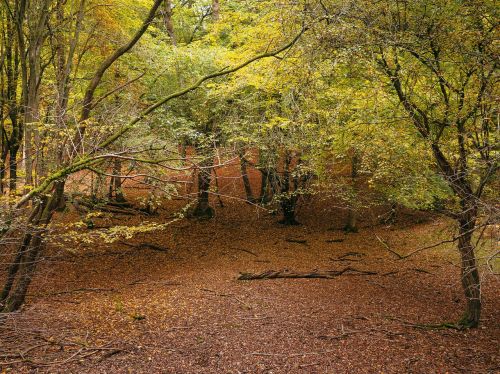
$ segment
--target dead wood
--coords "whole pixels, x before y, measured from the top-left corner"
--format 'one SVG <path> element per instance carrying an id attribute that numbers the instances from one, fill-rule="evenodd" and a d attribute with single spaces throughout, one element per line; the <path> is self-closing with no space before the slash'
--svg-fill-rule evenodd
<path id="1" fill-rule="evenodd" d="M 81 292 L 116 292 L 117 290 L 113 288 L 80 288 L 76 289 L 57 292 L 46 294 L 46 296 L 52 296 L 66 294 Z"/>
<path id="2" fill-rule="evenodd" d="M 168 252 L 168 248 L 163 247 L 155 245 L 155 244 L 143 242 L 137 245 L 129 243 L 122 241 L 119 242 L 119 243 L 133 248 L 140 249 L 150 249 L 155 251 L 164 252 Z"/>
<path id="3" fill-rule="evenodd" d="M 202 288 L 199 290 L 211 293 L 214 295 L 221 297 L 226 297 L 231 298 L 235 300 L 243 305 L 248 309 L 252 309 L 252 307 L 248 304 L 237 297 L 233 294 L 227 294 L 219 293 L 216 291 L 206 288 Z"/>
<path id="4" fill-rule="evenodd" d="M 324 241 L 327 243 L 339 243 L 344 241 L 344 239 L 329 239 Z"/>
<path id="5" fill-rule="evenodd" d="M 417 323 L 406 321 L 397 317 L 385 316 L 386 319 L 393 321 L 400 322 L 402 325 L 412 327 L 417 329 L 430 330 L 443 330 L 447 329 L 458 330 L 462 330 L 465 328 L 458 324 L 451 322 L 445 322 L 437 324 L 427 324 Z"/>
<path id="6" fill-rule="evenodd" d="M 77 211 L 81 211 L 82 206 L 90 210 L 96 210 L 105 212 L 110 213 L 126 215 L 135 215 L 139 214 L 143 215 L 147 214 L 143 210 L 133 208 L 130 204 L 123 204 L 114 202 L 106 201 L 99 201 L 95 202 L 87 199 L 82 198 L 80 199 L 74 199 L 73 204 L 77 210 Z"/>
<path id="7" fill-rule="evenodd" d="M 362 330 L 342 331 L 342 333 L 338 335 L 324 335 L 318 336 L 319 339 L 338 340 L 340 340 L 351 336 L 357 334 L 369 334 L 378 332 L 383 333 L 389 336 L 396 336 L 405 335 L 405 333 L 403 332 L 395 332 L 384 329 L 376 328 L 369 328 L 371 329 Z"/>
<path id="8" fill-rule="evenodd" d="M 387 243 L 387 242 L 383 240 L 377 235 L 375 235 L 376 237 L 379 241 L 389 252 L 393 254 L 399 259 L 403 259 L 406 257 L 391 249 L 390 247 Z"/>
<path id="9" fill-rule="evenodd" d="M 374 275 L 378 274 L 377 272 L 360 270 L 351 267 L 347 267 L 341 270 L 312 271 L 314 272 L 297 272 L 285 270 L 281 271 L 268 270 L 261 273 L 240 273 L 238 280 L 255 280 L 270 279 L 287 278 L 291 279 L 308 278 L 316 278 L 331 279 L 343 275 Z"/>
<path id="10" fill-rule="evenodd" d="M 287 242 L 303 244 L 307 244 L 307 240 L 305 239 L 300 239 L 286 238 L 285 241 Z"/>
<path id="11" fill-rule="evenodd" d="M 258 257 L 258 255 L 251 251 L 246 249 L 240 248 L 233 248 L 238 251 L 242 251 L 250 254 L 256 257 Z"/>
<path id="12" fill-rule="evenodd" d="M 433 274 L 433 273 L 427 270 L 420 268 L 407 268 L 409 269 L 405 269 L 394 271 L 392 271 L 381 274 L 382 276 L 386 276 L 398 274 L 398 273 L 406 271 L 413 271 L 421 273 L 429 274 Z"/>
<path id="13" fill-rule="evenodd" d="M 362 261 L 361 258 L 361 257 L 365 255 L 363 253 L 355 252 L 348 252 L 344 254 L 335 259 L 336 258 L 328 258 L 332 261 L 353 261 L 357 262 Z"/>

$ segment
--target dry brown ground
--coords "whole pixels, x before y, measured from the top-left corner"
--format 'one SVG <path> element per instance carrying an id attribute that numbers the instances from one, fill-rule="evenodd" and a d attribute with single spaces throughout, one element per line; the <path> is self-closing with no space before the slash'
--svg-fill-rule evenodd
<path id="1" fill-rule="evenodd" d="M 341 230 L 343 219 L 341 211 L 319 205 L 303 210 L 299 218 L 303 226 L 284 227 L 276 223 L 278 219 L 241 202 L 226 202 L 226 207 L 217 209 L 216 218 L 210 221 L 179 221 L 164 231 L 136 236 L 130 243 L 149 243 L 168 248 L 167 252 L 133 248 L 120 244 L 82 245 L 76 255 L 66 252 L 44 263 L 31 291 L 28 303 L 22 312 L 8 317 L 0 328 L 2 335 L 1 351 L 22 354 L 2 357 L 4 370 L 14 372 L 93 373 L 494 373 L 500 370 L 499 345 L 500 298 L 497 278 L 484 272 L 484 310 L 481 328 L 468 331 L 418 329 L 406 322 L 435 323 L 459 319 L 464 304 L 454 251 L 440 248 L 427 251 L 403 261 L 398 260 L 381 245 L 375 234 L 387 241 L 392 248 L 404 253 L 447 236 L 443 230 L 449 224 L 441 219 L 420 214 L 403 215 L 396 226 L 365 227 L 357 234 L 345 235 Z M 378 275 L 345 275 L 332 279 L 299 279 L 248 281 L 236 281 L 239 271 L 290 270 L 339 270 L 347 267 L 378 272 Z M 163 223 L 174 209 L 175 201 L 158 216 L 146 219 Z M 114 216 L 114 223 L 134 223 L 142 217 Z M 71 214 L 57 217 L 60 223 L 75 219 Z M 306 243 L 290 243 L 289 239 L 303 239 Z"/>

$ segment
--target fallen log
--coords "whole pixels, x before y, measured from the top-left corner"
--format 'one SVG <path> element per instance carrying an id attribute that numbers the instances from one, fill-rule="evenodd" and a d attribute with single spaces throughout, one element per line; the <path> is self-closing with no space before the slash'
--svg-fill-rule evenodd
<path id="1" fill-rule="evenodd" d="M 280 271 L 268 270 L 261 273 L 240 273 L 238 280 L 255 280 L 270 279 L 287 278 L 291 279 L 308 278 L 308 279 L 315 278 L 331 279 L 343 275 L 374 275 L 378 274 L 377 272 L 360 270 L 351 267 L 347 267 L 341 270 L 327 270 L 323 271 L 301 272 L 287 271 L 289 270 Z"/>
<path id="2" fill-rule="evenodd" d="M 146 213 L 139 209 L 135 209 L 130 203 L 119 203 L 102 200 L 98 201 L 93 201 L 89 199 L 83 198 L 73 199 L 72 203 L 76 210 L 81 214 L 86 210 L 95 211 L 100 211 L 108 213 L 127 215 L 136 215 L 138 214 L 145 215 Z"/>

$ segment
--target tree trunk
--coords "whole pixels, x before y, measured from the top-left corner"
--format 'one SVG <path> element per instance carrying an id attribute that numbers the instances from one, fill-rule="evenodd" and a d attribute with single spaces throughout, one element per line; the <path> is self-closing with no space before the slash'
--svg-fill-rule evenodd
<path id="1" fill-rule="evenodd" d="M 215 166 L 213 169 L 215 185 L 215 190 L 219 204 L 219 205 L 222 209 L 224 206 L 220 193 L 219 182 L 219 180 Z"/>
<path id="2" fill-rule="evenodd" d="M 165 27 L 173 45 L 176 46 L 177 44 L 174 29 L 172 18 L 172 4 L 171 0 L 165 0 L 164 5 L 165 8 L 163 13 L 164 17 L 164 23 Z"/>
<path id="3" fill-rule="evenodd" d="M 1 166 L 0 173 L 0 192 L 3 194 L 5 190 L 5 184 L 4 186 L 5 181 L 7 165 L 8 149 L 6 145 L 7 144 L 3 144 L 4 148 L 2 150 L 1 161 L 0 168 Z"/>
<path id="4" fill-rule="evenodd" d="M 209 205 L 209 193 L 211 182 L 211 168 L 213 165 L 213 160 L 211 156 L 207 156 L 200 164 L 201 167 L 198 171 L 198 185 L 197 204 L 193 212 L 193 216 L 201 218 L 211 218 L 214 216 L 214 212 L 213 208 Z"/>
<path id="5" fill-rule="evenodd" d="M 296 220 L 296 214 L 295 210 L 296 206 L 294 199 L 289 198 L 282 201 L 281 206 L 283 214 L 283 218 L 280 222 L 281 224 L 286 225 L 297 225 L 301 224 Z"/>
<path id="6" fill-rule="evenodd" d="M 220 18 L 220 4 L 219 0 L 213 0 L 212 3 L 212 16 L 214 21 L 218 21 Z"/>
<path id="7" fill-rule="evenodd" d="M 239 156 L 240 160 L 240 166 L 241 174 L 245 191 L 247 201 L 253 204 L 254 200 L 254 199 L 248 174 L 247 167 L 247 161 L 244 156 L 244 152 L 240 152 Z"/>
<path id="8" fill-rule="evenodd" d="M 258 199 L 260 204 L 264 204 L 268 203 L 270 199 L 269 198 L 268 190 L 269 186 L 269 178 L 267 172 L 264 170 L 260 169 L 261 175 L 261 179 L 260 192 L 259 199 Z"/>
<path id="9" fill-rule="evenodd" d="M 30 231 L 26 232 L 13 264 L 9 269 L 9 273 L 1 296 L 2 313 L 9 313 L 18 310 L 24 302 L 26 295 L 28 289 L 36 269 L 37 262 L 44 244 L 43 235 L 58 205 L 64 190 L 64 184 L 60 182 L 55 183 L 52 195 L 47 199 L 42 200 L 35 208 L 28 221 Z"/>
<path id="10" fill-rule="evenodd" d="M 122 186 L 122 179 L 120 176 L 122 172 L 122 164 L 120 159 L 116 158 L 113 164 L 113 176 L 111 177 L 109 189 L 109 193 L 108 197 L 110 200 L 114 200 L 119 203 L 123 203 L 126 202 L 121 186 Z"/>
<path id="11" fill-rule="evenodd" d="M 17 155 L 19 148 L 19 144 L 15 144 L 9 148 L 9 189 L 11 194 L 15 194 L 16 193 L 17 185 Z"/>
<path id="12" fill-rule="evenodd" d="M 476 208 L 466 204 L 462 205 L 469 208 L 464 211 L 462 216 L 459 220 L 459 231 L 458 248 L 461 258 L 461 278 L 467 305 L 463 318 L 460 322 L 461 326 L 469 328 L 478 327 L 481 313 L 481 295 L 480 278 L 474 251 L 474 247 L 472 243 L 472 238 L 476 223 Z"/>
<path id="13" fill-rule="evenodd" d="M 5 300 L 9 295 L 11 291 L 13 285 L 22 260 L 27 250 L 32 237 L 32 232 L 30 227 L 28 227 L 23 239 L 22 243 L 19 248 L 16 254 L 14 259 L 10 265 L 7 272 L 7 276 L 5 282 L 4 287 L 0 296 L 0 304 L 3 304 Z M 34 222 L 38 222 L 40 217 L 41 208 L 41 204 L 37 204 L 34 208 L 31 215 L 28 220 L 28 226 L 31 226 Z"/>
<path id="14" fill-rule="evenodd" d="M 292 160 L 291 153 L 287 152 L 284 163 L 284 168 L 283 177 L 280 184 L 281 188 L 280 192 L 281 194 L 280 199 L 280 203 L 283 214 L 283 218 L 279 223 L 286 225 L 299 225 L 299 223 L 295 217 L 296 213 L 296 209 L 297 197 L 295 193 L 291 188 L 291 178 L 290 167 Z M 298 180 L 294 178 L 295 188 L 299 187 L 298 186 Z"/>
<path id="15" fill-rule="evenodd" d="M 354 201 L 357 200 L 357 184 L 359 161 L 359 157 L 355 153 L 351 159 L 351 185 L 353 193 L 349 206 L 348 218 L 346 226 L 344 227 L 344 231 L 349 233 L 350 232 L 354 233 L 358 232 L 357 221 L 357 212 Z"/>

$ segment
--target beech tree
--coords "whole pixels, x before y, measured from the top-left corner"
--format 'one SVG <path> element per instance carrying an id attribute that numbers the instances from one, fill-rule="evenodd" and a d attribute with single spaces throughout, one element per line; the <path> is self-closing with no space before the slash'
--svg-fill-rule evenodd
<path id="1" fill-rule="evenodd" d="M 368 32 L 368 42 L 379 70 L 385 78 L 410 123 L 419 134 L 432 153 L 438 170 L 453 192 L 455 199 L 449 206 L 449 213 L 457 222 L 458 234 L 455 238 L 461 259 L 462 283 L 467 302 L 463 318 L 458 324 L 465 327 L 475 327 L 479 325 L 481 309 L 481 292 L 480 277 L 472 237 L 484 215 L 488 215 L 488 187 L 498 175 L 499 164 L 497 122 L 498 111 L 495 102 L 495 88 L 498 82 L 498 56 L 495 46 L 495 40 L 498 36 L 498 9 L 493 2 L 485 1 L 470 3 L 441 1 L 431 2 L 422 0 L 414 2 L 384 1 L 375 4 L 358 3 L 368 11 L 363 12 L 363 25 Z"/>

